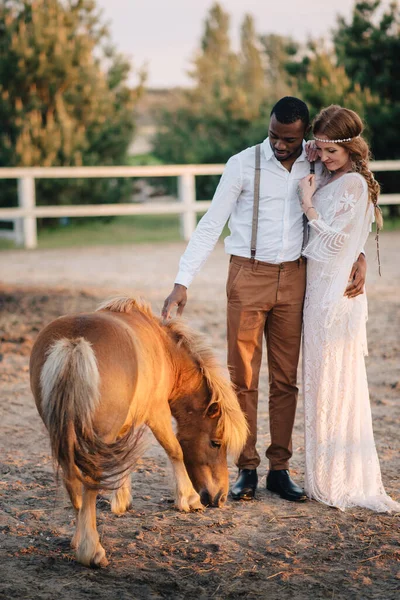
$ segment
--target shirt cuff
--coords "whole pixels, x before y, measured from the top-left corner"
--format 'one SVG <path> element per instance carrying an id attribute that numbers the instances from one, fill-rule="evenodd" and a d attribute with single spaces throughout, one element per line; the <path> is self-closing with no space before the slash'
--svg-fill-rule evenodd
<path id="1" fill-rule="evenodd" d="M 187 288 L 189 287 L 193 279 L 193 275 L 185 271 L 179 271 L 174 283 L 177 284 L 183 285 Z"/>

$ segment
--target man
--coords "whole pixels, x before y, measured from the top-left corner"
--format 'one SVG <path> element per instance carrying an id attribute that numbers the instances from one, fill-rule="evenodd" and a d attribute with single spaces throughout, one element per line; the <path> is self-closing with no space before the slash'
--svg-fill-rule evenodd
<path id="1" fill-rule="evenodd" d="M 290 501 L 306 500 L 305 492 L 289 477 L 289 460 L 292 455 L 292 434 L 298 393 L 297 374 L 302 324 L 302 311 L 306 280 L 305 260 L 301 256 L 303 241 L 303 218 L 297 193 L 298 182 L 311 171 L 306 155 L 304 139 L 309 129 L 309 114 L 307 106 L 298 98 L 284 97 L 272 109 L 267 139 L 261 144 L 258 169 L 260 176 L 257 183 L 256 147 L 248 148 L 229 159 L 207 214 L 202 218 L 181 259 L 174 289 L 165 301 L 162 313 L 164 318 L 169 318 L 173 307 L 177 305 L 177 315 L 182 314 L 187 300 L 187 288 L 213 249 L 228 219 L 231 234 L 225 240 L 226 252 L 231 255 L 227 286 L 227 312 L 228 364 L 232 381 L 236 388 L 239 401 L 248 420 L 250 432 L 246 445 L 237 462 L 239 473 L 231 492 L 232 499 L 253 499 L 258 482 L 257 469 L 261 461 L 256 448 L 259 369 L 261 364 L 263 334 L 266 338 L 269 370 L 269 407 L 271 442 L 266 452 L 269 462 L 267 489 Z M 351 272 L 352 284 L 346 293 L 351 297 L 362 293 L 366 268 L 364 255 L 360 255 Z"/>

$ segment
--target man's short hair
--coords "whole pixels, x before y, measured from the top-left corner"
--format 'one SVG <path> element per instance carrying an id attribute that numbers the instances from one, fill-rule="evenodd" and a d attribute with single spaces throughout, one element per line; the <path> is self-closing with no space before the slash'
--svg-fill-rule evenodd
<path id="1" fill-rule="evenodd" d="M 287 124 L 293 123 L 300 119 L 304 124 L 306 129 L 309 125 L 310 119 L 308 107 L 303 101 L 295 97 L 286 96 L 281 99 L 273 106 L 270 116 L 275 115 L 276 118 L 280 123 Z"/>

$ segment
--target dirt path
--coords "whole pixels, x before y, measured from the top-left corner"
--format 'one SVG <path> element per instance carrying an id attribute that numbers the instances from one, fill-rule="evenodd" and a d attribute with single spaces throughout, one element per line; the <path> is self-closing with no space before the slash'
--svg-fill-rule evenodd
<path id="1" fill-rule="evenodd" d="M 176 598 L 181 599 L 294 598 L 298 600 L 337 598 L 394 600 L 400 593 L 400 516 L 379 515 L 359 509 L 343 513 L 312 502 L 300 505 L 285 502 L 265 491 L 266 459 L 263 460 L 257 501 L 250 503 L 229 503 L 222 509 L 209 509 L 200 514 L 180 514 L 172 507 L 171 470 L 161 449 L 154 442 L 133 474 L 134 507 L 119 519 L 110 512 L 108 497 L 101 496 L 98 503 L 98 526 L 111 564 L 106 570 L 92 571 L 75 563 L 69 544 L 75 518 L 63 490 L 55 485 L 47 437 L 35 409 L 29 389 L 28 363 L 30 349 L 38 331 L 50 320 L 62 314 L 93 309 L 102 300 L 114 294 L 144 295 L 157 313 L 172 283 L 183 244 L 162 246 L 139 246 L 27 252 L 9 251 L 0 253 L 0 390 L 1 457 L 0 568 L 0 598 L 95 600 Z M 383 279 L 377 278 L 372 238 L 368 246 L 369 266 L 368 291 L 370 311 L 368 371 L 376 439 L 386 490 L 400 500 L 399 374 L 400 326 L 400 232 L 382 235 Z M 192 286 L 186 315 L 192 325 L 205 332 L 222 360 L 225 354 L 225 323 L 224 284 L 227 260 L 222 247 L 218 247 Z M 303 479 L 304 459 L 302 424 L 303 413 L 300 400 L 294 435 L 293 475 L 300 483 Z M 259 450 L 262 454 L 268 442 L 267 375 L 265 367 L 261 381 Z M 231 481 L 235 476 L 234 466 L 230 466 Z"/>

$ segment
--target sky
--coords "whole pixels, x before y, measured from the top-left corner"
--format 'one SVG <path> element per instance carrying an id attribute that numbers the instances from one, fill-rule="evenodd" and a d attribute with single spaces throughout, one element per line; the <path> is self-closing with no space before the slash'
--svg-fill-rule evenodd
<path id="1" fill-rule="evenodd" d="M 97 5 L 103 9 L 103 18 L 109 25 L 112 39 L 118 50 L 129 56 L 135 69 L 147 63 L 148 78 L 147 85 L 153 88 L 190 85 L 190 79 L 187 74 L 193 57 L 200 44 L 205 19 L 210 8 L 214 4 L 214 0 L 97 0 Z M 221 0 L 220 4 L 231 17 L 231 38 L 234 45 L 238 43 L 240 26 L 246 12 L 254 16 L 256 29 L 259 34 L 272 33 L 290 35 L 299 41 L 305 41 L 310 37 L 314 38 L 329 37 L 339 14 L 349 20 L 354 4 L 354 0 Z"/>

